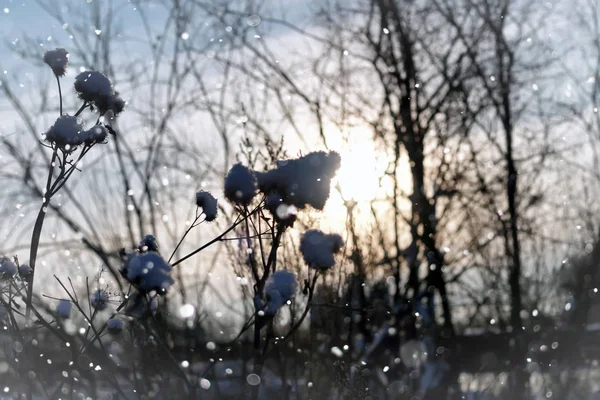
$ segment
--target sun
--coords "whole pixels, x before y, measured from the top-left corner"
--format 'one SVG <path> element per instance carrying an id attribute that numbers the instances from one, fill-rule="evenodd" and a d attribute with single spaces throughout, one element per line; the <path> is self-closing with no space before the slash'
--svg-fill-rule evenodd
<path id="1" fill-rule="evenodd" d="M 367 131 L 356 130 L 352 132 L 346 132 L 345 138 L 341 135 L 329 141 L 330 149 L 337 151 L 341 158 L 341 165 L 332 181 L 331 194 L 324 211 L 325 219 L 329 220 L 334 225 L 346 220 L 348 211 L 347 205 L 352 202 L 354 210 L 365 218 L 369 217 L 372 204 L 377 204 L 377 199 L 384 199 L 390 194 L 390 180 L 385 178 L 388 167 L 388 156 L 379 149 L 371 134 Z"/>
<path id="2" fill-rule="evenodd" d="M 343 201 L 352 200 L 358 202 L 367 202 L 375 199 L 384 193 L 383 180 L 380 178 L 384 177 L 387 165 L 384 155 L 379 153 L 372 142 L 365 141 L 359 144 L 340 149 L 341 165 L 333 182 L 334 188 L 338 186 Z"/>

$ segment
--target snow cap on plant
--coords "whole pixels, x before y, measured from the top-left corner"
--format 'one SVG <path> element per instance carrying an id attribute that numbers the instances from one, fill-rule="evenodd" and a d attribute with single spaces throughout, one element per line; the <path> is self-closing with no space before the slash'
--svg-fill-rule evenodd
<path id="1" fill-rule="evenodd" d="M 266 315 L 275 315 L 278 309 L 281 307 L 295 295 L 298 284 L 296 277 L 293 273 L 285 270 L 280 270 L 273 273 L 267 281 L 265 288 L 266 304 L 264 311 Z"/>
<path id="2" fill-rule="evenodd" d="M 300 250 L 307 265 L 312 268 L 321 269 L 329 269 L 335 265 L 335 260 L 334 255 L 340 251 L 344 244 L 340 235 L 336 234 L 326 234 L 318 230 L 313 229 L 305 232 L 302 236 L 300 244 Z"/>
<path id="3" fill-rule="evenodd" d="M 103 289 L 97 289 L 92 293 L 90 301 L 91 305 L 95 310 L 102 311 L 108 307 L 108 303 L 110 299 L 109 293 Z"/>
<path id="4" fill-rule="evenodd" d="M 75 147 L 84 143 L 83 127 L 82 124 L 77 117 L 68 115 L 63 115 L 58 118 L 50 129 L 45 133 L 45 139 L 49 142 L 53 143 L 60 148 L 67 151 L 73 150 Z"/>
<path id="5" fill-rule="evenodd" d="M 88 130 L 81 132 L 82 139 L 85 143 L 90 145 L 98 143 L 103 143 L 108 135 L 108 131 L 105 126 L 99 124 L 94 126 Z"/>
<path id="6" fill-rule="evenodd" d="M 331 180 L 340 166 L 341 159 L 338 153 L 318 151 L 310 153 L 297 159 L 277 161 L 277 167 L 266 172 L 256 173 L 259 189 L 266 194 L 277 192 L 282 198 L 284 203 L 303 209 L 308 205 L 319 210 L 323 209 L 329 196 Z"/>
<path id="7" fill-rule="evenodd" d="M 205 216 L 206 221 L 210 222 L 216 219 L 218 211 L 217 204 L 218 200 L 209 192 L 201 190 L 196 193 L 196 205 L 201 208 Z"/>
<path id="8" fill-rule="evenodd" d="M 257 184 L 255 174 L 248 168 L 237 162 L 230 170 L 225 179 L 224 192 L 227 199 L 236 204 L 246 206 L 251 203 L 257 192 Z"/>
<path id="9" fill-rule="evenodd" d="M 8 280 L 13 278 L 13 277 L 17 272 L 17 267 L 14 263 L 13 261 L 8 258 L 4 257 L 5 258 L 0 258 L 0 280 Z"/>
<path id="10" fill-rule="evenodd" d="M 109 79 L 103 73 L 96 71 L 86 71 L 76 75 L 74 87 L 80 99 L 93 104 L 97 107 L 101 114 L 103 114 L 110 110 L 116 115 L 123 111 L 125 103 L 120 97 L 118 92 L 115 92 Z"/>
<path id="11" fill-rule="evenodd" d="M 283 198 L 279 193 L 275 192 L 271 192 L 265 199 L 265 208 L 269 210 L 275 220 L 279 222 L 285 222 L 289 226 L 293 226 L 297 216 L 297 207 L 293 205 L 287 204 L 284 202 Z"/>
<path id="12" fill-rule="evenodd" d="M 28 264 L 23 264 L 18 267 L 18 273 L 21 278 L 24 279 L 28 277 L 29 277 L 33 270 Z"/>
<path id="13" fill-rule="evenodd" d="M 129 253 L 120 271 L 123 276 L 132 284 L 137 287 L 140 292 L 145 293 L 155 291 L 159 294 L 164 294 L 166 291 L 174 282 L 170 275 L 172 269 L 164 259 L 156 252 L 151 251 L 146 253 Z"/>
<path id="14" fill-rule="evenodd" d="M 148 251 L 158 252 L 159 248 L 159 246 L 155 236 L 150 234 L 147 234 L 141 241 L 139 245 L 139 251 L 142 252 L 150 252 Z"/>
<path id="15" fill-rule="evenodd" d="M 127 302 L 127 305 L 125 309 L 125 313 L 130 316 L 134 317 L 139 318 L 152 314 L 158 309 L 158 301 L 157 296 L 152 296 L 151 299 L 148 295 L 135 291 L 137 292 L 132 293 Z"/>
<path id="16" fill-rule="evenodd" d="M 121 333 L 123 329 L 124 325 L 124 323 L 122 319 L 117 317 L 112 317 L 114 318 L 110 318 L 107 322 L 107 330 L 110 334 L 115 335 L 117 335 Z"/>
<path id="17" fill-rule="evenodd" d="M 44 55 L 43 59 L 46 64 L 51 67 L 52 71 L 57 77 L 61 77 L 65 75 L 66 69 L 68 65 L 69 57 L 69 53 L 63 48 L 55 48 L 57 49 L 47 51 Z"/>
<path id="18" fill-rule="evenodd" d="M 61 299 L 59 302 L 56 306 L 56 311 L 59 316 L 66 319 L 69 318 L 71 311 L 72 307 L 72 303 L 68 300 Z"/>

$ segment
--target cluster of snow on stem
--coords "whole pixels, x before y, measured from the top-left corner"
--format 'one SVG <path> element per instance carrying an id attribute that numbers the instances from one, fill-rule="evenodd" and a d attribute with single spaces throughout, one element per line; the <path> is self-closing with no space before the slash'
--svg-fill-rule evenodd
<path id="1" fill-rule="evenodd" d="M 124 325 L 124 324 L 123 320 L 117 317 L 112 317 L 114 318 L 110 318 L 107 322 L 107 330 L 110 334 L 115 335 L 117 335 L 121 333 L 123 329 Z"/>
<path id="2" fill-rule="evenodd" d="M 63 300 L 60 300 L 56 307 L 56 311 L 58 315 L 62 318 L 66 319 L 70 317 L 71 309 L 72 309 L 72 305 L 71 301 L 62 299 Z"/>
<path id="3" fill-rule="evenodd" d="M 340 166 L 341 160 L 339 153 L 318 151 L 310 153 L 297 159 L 277 161 L 277 167 L 266 172 L 256 172 L 259 189 L 266 194 L 275 193 L 280 196 L 284 204 L 292 205 L 299 209 L 304 209 L 309 205 L 318 210 L 322 210 L 329 196 L 331 180 Z"/>
<path id="4" fill-rule="evenodd" d="M 125 103 L 120 97 L 118 92 L 115 91 L 109 79 L 103 73 L 96 71 L 86 71 L 76 75 L 74 87 L 76 91 L 81 99 L 96 106 L 101 114 L 105 114 L 109 109 L 116 116 L 124 110 Z"/>
<path id="5" fill-rule="evenodd" d="M 166 291 L 174 282 L 170 275 L 172 268 L 159 254 L 153 251 L 145 253 L 139 253 L 133 252 L 129 253 L 120 271 L 123 276 L 142 293 L 147 293 L 153 291 L 163 295 Z"/>
<path id="6" fill-rule="evenodd" d="M 280 270 L 273 273 L 267 281 L 265 288 L 266 304 L 264 311 L 266 315 L 275 315 L 278 309 L 293 297 L 296 292 L 298 284 L 296 277 L 293 273 L 285 270 Z"/>
<path id="7" fill-rule="evenodd" d="M 102 289 L 97 289 L 92 293 L 90 301 L 92 307 L 98 311 L 102 311 L 106 309 L 108 305 L 110 298 L 109 294 L 106 290 Z"/>
<path id="8" fill-rule="evenodd" d="M 205 216 L 205 220 L 209 222 L 215 220 L 217 216 L 218 210 L 217 204 L 218 200 L 209 192 L 201 190 L 196 193 L 196 205 L 201 208 L 203 213 Z"/>
<path id="9" fill-rule="evenodd" d="M 159 250 L 159 246 L 155 236 L 148 233 L 141 241 L 138 248 L 140 252 L 158 252 Z"/>
<path id="10" fill-rule="evenodd" d="M 13 277 L 17 272 L 17 267 L 14 263 L 13 261 L 8 258 L 4 257 L 5 258 L 0 258 L 0 280 L 8 280 L 13 278 Z"/>
<path id="11" fill-rule="evenodd" d="M 57 77 L 61 77 L 65 75 L 68 64 L 69 58 L 69 53 L 63 48 L 57 48 L 54 50 L 47 51 L 44 55 L 43 59 L 46 64 L 51 68 L 53 72 Z"/>
<path id="12" fill-rule="evenodd" d="M 242 206 L 246 206 L 250 204 L 254 198 L 257 192 L 257 187 L 256 178 L 254 172 L 240 163 L 233 166 L 228 173 L 225 179 L 224 188 L 224 192 L 227 199 L 234 203 Z"/>
<path id="13" fill-rule="evenodd" d="M 336 234 L 326 234 L 316 229 L 312 229 L 305 232 L 302 236 L 300 246 L 300 250 L 307 265 L 312 268 L 321 269 L 329 269 L 335 265 L 335 260 L 334 255 L 340 251 L 344 244 L 344 243 L 340 235 Z"/>

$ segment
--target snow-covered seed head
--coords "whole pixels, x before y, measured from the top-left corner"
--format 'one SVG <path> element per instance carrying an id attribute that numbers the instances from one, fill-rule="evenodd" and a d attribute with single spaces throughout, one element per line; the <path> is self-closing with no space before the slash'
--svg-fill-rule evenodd
<path id="1" fill-rule="evenodd" d="M 18 273 L 21 278 L 24 279 L 28 278 L 31 274 L 33 270 L 28 264 L 23 264 L 18 267 Z"/>
<path id="2" fill-rule="evenodd" d="M 75 89 L 78 94 L 80 99 L 92 103 L 97 107 L 100 114 L 104 114 L 111 110 L 111 115 L 115 116 L 122 112 L 126 104 L 124 100 L 120 97 L 119 93 L 114 90 L 110 81 L 105 75 L 97 71 L 85 71 L 76 76 L 74 85 Z"/>
<path id="3" fill-rule="evenodd" d="M 106 290 L 102 289 L 96 289 L 92 294 L 90 300 L 91 306 L 98 311 L 102 311 L 106 309 L 108 305 L 110 299 L 110 295 Z"/>
<path id="4" fill-rule="evenodd" d="M 99 143 L 104 143 L 108 134 L 107 129 L 102 125 L 96 125 L 88 130 L 81 132 L 82 139 L 85 143 L 89 145 Z"/>
<path id="5" fill-rule="evenodd" d="M 84 143 L 84 136 L 82 132 L 83 127 L 81 121 L 76 117 L 68 115 L 63 115 L 58 118 L 50 129 L 46 132 L 45 137 L 46 141 L 53 143 L 64 150 L 71 151 L 75 149 L 75 147 Z"/>
<path id="6" fill-rule="evenodd" d="M 56 49 L 45 52 L 43 59 L 46 64 L 49 65 L 53 72 L 56 76 L 61 77 L 65 75 L 68 64 L 69 58 L 69 53 L 63 48 L 56 48 Z"/>
<path id="7" fill-rule="evenodd" d="M 339 234 L 325 234 L 318 230 L 313 229 L 305 232 L 302 236 L 300 246 L 300 250 L 307 265 L 312 268 L 321 269 L 329 269 L 335 265 L 335 260 L 334 255 L 340 251 L 344 244 L 343 240 Z"/>
<path id="8" fill-rule="evenodd" d="M 288 205 L 293 205 L 298 209 L 303 209 L 309 206 L 319 210 L 323 209 L 329 197 L 331 181 L 341 164 L 341 159 L 338 153 L 317 151 L 294 160 L 282 160 L 277 162 L 277 167 L 266 172 L 257 172 L 256 175 L 259 189 L 264 193 L 269 195 L 275 193 L 281 196 L 282 202 Z"/>
<path id="9" fill-rule="evenodd" d="M 148 251 L 158 252 L 159 248 L 159 245 L 154 235 L 148 234 L 141 241 L 138 248 L 140 252 L 150 252 Z"/>
<path id="10" fill-rule="evenodd" d="M 155 313 L 158 308 L 158 296 L 154 296 L 150 297 L 149 295 L 135 291 L 129 298 L 125 309 L 125 313 L 130 316 L 138 318 L 141 318 Z"/>
<path id="11" fill-rule="evenodd" d="M 120 318 L 116 317 L 112 317 L 114 318 L 110 318 L 107 322 L 107 331 L 112 335 L 117 335 L 121 333 L 123 329 L 124 325 L 124 321 Z"/>
<path id="12" fill-rule="evenodd" d="M 266 305 L 264 309 L 265 315 L 274 315 L 277 311 L 282 306 L 293 297 L 296 292 L 298 286 L 296 276 L 291 272 L 284 270 L 279 270 L 272 274 L 265 285 Z"/>
<path id="13" fill-rule="evenodd" d="M 72 308 L 72 303 L 68 300 L 64 300 L 64 299 L 59 301 L 59 302 L 56 306 L 56 311 L 58 315 L 62 318 L 66 319 L 70 317 L 71 310 Z"/>
<path id="14" fill-rule="evenodd" d="M 84 71 L 76 76 L 74 86 L 81 99 L 86 101 L 93 102 L 102 97 L 106 97 L 112 95 L 112 85 L 109 79 L 103 74 L 97 71 Z"/>
<path id="15" fill-rule="evenodd" d="M 196 193 L 196 205 L 201 208 L 203 213 L 205 216 L 205 220 L 209 222 L 215 220 L 217 216 L 218 210 L 217 204 L 218 200 L 209 192 L 202 190 Z"/>
<path id="16" fill-rule="evenodd" d="M 153 291 L 155 291 L 159 294 L 165 294 L 167 290 L 174 282 L 170 275 L 172 268 L 158 253 L 152 251 L 145 253 L 129 253 L 120 271 L 123 276 L 143 294 Z"/>
<path id="17" fill-rule="evenodd" d="M 239 163 L 231 168 L 225 179 L 224 192 L 227 199 L 236 204 L 246 206 L 250 204 L 257 192 L 257 184 L 255 175 L 253 171 Z"/>
<path id="18" fill-rule="evenodd" d="M 8 258 L 0 258 L 0 280 L 7 280 L 12 279 L 17 272 L 17 267 L 13 261 Z"/>

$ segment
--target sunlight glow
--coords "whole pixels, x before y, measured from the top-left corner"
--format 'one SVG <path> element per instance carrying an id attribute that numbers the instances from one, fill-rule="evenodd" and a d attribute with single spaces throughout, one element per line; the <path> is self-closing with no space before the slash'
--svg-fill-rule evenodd
<path id="1" fill-rule="evenodd" d="M 343 200 L 353 200 L 359 202 L 373 200 L 383 194 L 384 190 L 380 183 L 381 178 L 385 175 L 386 166 L 386 160 L 383 154 L 379 154 L 375 148 L 373 142 L 363 141 L 339 150 L 342 161 L 340 168 L 333 183 L 334 188 L 338 183 Z"/>

